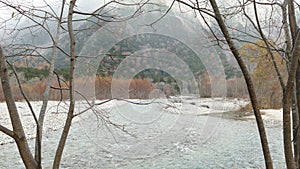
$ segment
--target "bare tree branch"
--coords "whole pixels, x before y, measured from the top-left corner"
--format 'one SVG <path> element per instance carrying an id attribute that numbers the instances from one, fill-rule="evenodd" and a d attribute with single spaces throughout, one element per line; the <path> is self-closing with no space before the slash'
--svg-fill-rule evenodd
<path id="1" fill-rule="evenodd" d="M 13 138 L 13 139 L 17 139 L 16 134 L 11 130 L 1 125 L 0 126 L 0 131 L 9 136 Z"/>
<path id="2" fill-rule="evenodd" d="M 11 65 L 7 60 L 7 65 L 8 63 L 11 68 L 16 78 L 19 88 L 20 91 L 28 106 L 30 110 L 31 114 L 32 115 L 37 126 L 38 126 L 38 121 L 32 106 L 28 98 L 24 92 L 23 88 L 18 75 L 13 65 Z"/>
<path id="3" fill-rule="evenodd" d="M 76 2 L 76 0 L 70 0 L 70 2 L 68 14 L 68 30 L 70 41 L 70 92 L 69 90 L 70 98 L 70 102 L 69 109 L 67 115 L 67 117 L 63 131 L 58 145 L 53 164 L 53 169 L 58 169 L 59 167 L 65 145 L 71 125 L 74 113 L 75 105 L 75 98 L 74 81 L 75 65 L 76 61 L 75 46 L 76 41 L 73 29 L 73 13 Z"/>
<path id="4" fill-rule="evenodd" d="M 35 158 L 38 163 L 39 167 L 43 167 L 41 166 L 42 156 L 42 141 L 43 127 L 46 110 L 47 107 L 50 94 L 51 85 L 54 74 L 55 64 L 56 59 L 57 55 L 57 49 L 58 43 L 60 36 L 60 31 L 63 15 L 63 13 L 65 5 L 65 0 L 62 1 L 62 2 L 60 15 L 58 19 L 56 32 L 56 36 L 54 38 L 52 42 L 53 44 L 52 52 L 52 56 L 50 62 L 49 75 L 47 79 L 46 86 L 43 96 L 43 104 L 40 110 L 37 129 L 36 134 L 37 134 L 35 148 Z"/>
<path id="5" fill-rule="evenodd" d="M 278 79 L 280 83 L 282 89 L 284 89 L 284 85 L 285 87 L 282 76 L 280 72 L 276 62 L 275 59 L 274 55 L 271 49 L 267 39 L 266 38 L 262 30 L 258 16 L 257 8 L 256 5 L 256 1 L 254 0 L 253 4 L 254 6 L 255 17 L 256 19 L 257 25 L 257 29 L 259 32 L 267 48 L 269 54 L 270 54 L 272 61 L 274 67 L 278 77 Z"/>
<path id="6" fill-rule="evenodd" d="M 254 113 L 254 114 L 256 118 L 258 128 L 261 140 L 262 147 L 265 159 L 265 162 L 266 168 L 271 169 L 273 168 L 273 166 L 269 148 L 266 133 L 264 126 L 264 123 L 261 116 L 260 111 L 258 107 L 258 102 L 254 88 L 253 82 L 245 65 L 244 62 L 240 56 L 239 52 L 235 46 L 235 45 L 230 36 L 226 26 L 223 20 L 217 4 L 215 0 L 210 0 L 210 2 L 214 11 L 215 17 L 218 23 L 220 28 L 223 33 L 228 44 L 242 71 L 246 82 Z"/>

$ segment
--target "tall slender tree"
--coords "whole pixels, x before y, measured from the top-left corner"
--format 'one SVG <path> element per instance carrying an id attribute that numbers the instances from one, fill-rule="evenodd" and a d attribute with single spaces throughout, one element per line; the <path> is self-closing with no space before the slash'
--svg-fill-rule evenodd
<path id="1" fill-rule="evenodd" d="M 250 76 L 239 55 L 238 47 L 233 43 L 237 41 L 255 44 L 252 39 L 261 40 L 265 43 L 264 47 L 268 52 L 268 54 L 273 62 L 270 66 L 273 66 L 275 73 L 277 73 L 278 79 L 283 91 L 282 101 L 283 113 L 283 122 L 284 144 L 285 156 L 287 168 L 297 168 L 296 161 L 299 165 L 299 150 L 297 142 L 299 141 L 299 112 L 293 117 L 294 127 L 294 137 L 292 137 L 291 130 L 291 111 L 294 88 L 294 83 L 296 83 L 296 92 L 297 94 L 294 100 L 293 112 L 297 112 L 299 110 L 300 90 L 298 68 L 299 60 L 299 50 L 296 13 L 295 2 L 294 0 L 286 0 L 282 2 L 276 1 L 239 1 L 226 4 L 220 7 L 215 0 L 209 0 L 210 6 L 209 8 L 208 1 L 191 1 L 175 0 L 197 11 L 201 15 L 204 20 L 207 18 L 202 16 L 206 15 L 215 19 L 219 28 L 220 29 L 225 40 L 218 36 L 218 32 L 214 32 L 210 25 L 206 24 L 218 42 L 219 43 L 226 42 L 237 61 L 242 71 L 247 84 L 250 98 L 256 118 L 259 131 L 267 168 L 272 168 L 272 162 L 268 148 L 265 132 L 256 100 L 256 96 L 253 84 Z M 287 62 L 287 79 L 286 83 L 282 76 L 282 72 L 278 69 L 278 65 L 275 61 L 274 52 L 280 55 L 285 62 Z M 232 25 L 228 24 L 233 15 L 237 15 L 241 20 L 242 18 L 246 27 L 242 29 L 238 29 Z M 244 36 L 234 36 L 230 31 L 242 33 Z M 263 9 L 265 15 L 270 17 L 262 17 L 262 16 L 258 9 Z M 278 34 L 274 34 L 274 30 L 276 30 Z M 278 20 L 278 16 L 283 19 Z M 249 37 L 243 39 L 240 37 Z M 282 24 L 282 26 L 278 26 L 278 24 Z M 294 148 L 292 143 L 294 140 Z M 262 27 L 262 20 L 264 25 Z M 256 32 L 253 34 L 250 32 Z"/>
<path id="2" fill-rule="evenodd" d="M 1 48 L 0 53 L 0 74 L 1 82 L 10 117 L 12 128 L 0 124 L 0 132 L 4 133 L 15 140 L 21 157 L 26 168 L 33 169 L 42 169 L 43 150 L 42 147 L 44 124 L 46 113 L 49 108 L 48 103 L 50 96 L 50 91 L 54 89 L 59 90 L 68 90 L 70 99 L 68 106 L 68 112 L 53 162 L 53 168 L 59 168 L 64 149 L 72 123 L 73 118 L 78 116 L 94 108 L 87 99 L 87 103 L 90 107 L 75 114 L 75 91 L 75 77 L 74 73 L 76 61 L 79 56 L 76 52 L 76 33 L 91 30 L 96 26 L 101 27 L 101 24 L 107 22 L 118 22 L 127 20 L 136 17 L 142 8 L 149 1 L 133 2 L 105 1 L 95 5 L 96 10 L 89 12 L 81 11 L 76 3 L 76 0 L 70 0 L 69 3 L 63 0 L 60 6 L 60 12 L 56 11 L 53 6 L 44 1 L 44 5 L 36 6 L 28 2 L 4 1 L 0 0 L 1 8 L 13 11 L 11 17 L 0 19 L 1 25 L 2 41 L 5 42 Z M 26 136 L 19 112 L 16 105 L 11 88 L 8 65 L 14 70 L 14 66 L 8 58 L 13 59 L 17 57 L 21 58 L 26 58 L 30 57 L 42 59 L 49 65 L 49 74 L 46 81 L 46 86 L 43 95 L 43 103 L 38 115 L 34 110 L 31 102 L 24 91 L 17 72 L 13 72 L 18 82 L 20 91 L 29 108 L 36 127 L 35 144 L 34 151 L 31 151 L 28 145 L 28 139 Z M 62 53 L 69 61 L 70 66 L 69 71 L 70 76 L 68 80 L 67 88 L 51 86 L 54 80 L 60 81 L 60 77 L 55 78 L 57 74 L 55 70 L 58 52 Z M 114 13 L 106 12 L 121 6 L 124 7 L 133 7 L 137 10 L 129 14 L 115 15 Z M 83 24 L 90 23 L 92 28 L 88 27 L 74 29 L 73 25 L 78 22 Z M 64 43 L 60 43 L 65 34 L 69 34 L 69 39 L 65 41 L 70 46 L 65 49 Z M 41 31 L 44 36 L 41 39 L 33 37 L 40 37 L 35 33 Z M 45 54 L 51 53 L 49 59 Z M 51 29 L 54 22 L 55 26 L 54 30 Z M 66 3 L 69 7 L 66 13 Z M 73 20 L 75 13 L 78 17 Z M 26 43 L 21 40 L 25 37 Z M 110 125 L 115 125 L 107 120 Z M 3 51 L 13 51 L 6 53 Z M 100 11 L 106 11 L 104 14 Z M 13 21 L 13 27 L 10 26 Z"/>

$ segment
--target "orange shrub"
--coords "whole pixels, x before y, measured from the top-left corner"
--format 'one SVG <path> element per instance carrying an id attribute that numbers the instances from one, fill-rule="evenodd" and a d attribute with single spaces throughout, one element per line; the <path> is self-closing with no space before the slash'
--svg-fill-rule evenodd
<path id="1" fill-rule="evenodd" d="M 31 94 L 32 96 L 30 97 L 34 100 L 42 100 L 43 94 L 45 90 L 46 86 L 45 82 L 43 81 L 37 81 L 33 86 L 33 92 Z"/>
<path id="2" fill-rule="evenodd" d="M 149 95 L 152 90 L 153 90 L 153 86 L 152 83 L 148 82 L 147 80 L 141 79 L 135 79 L 131 80 L 129 89 L 130 91 L 130 98 L 135 98 L 144 99 L 149 98 Z"/>
<path id="3" fill-rule="evenodd" d="M 152 84 L 148 81 L 143 79 L 121 80 L 112 79 L 111 77 L 96 77 L 94 80 L 90 77 L 83 77 L 76 80 L 75 85 L 76 93 L 79 99 L 83 98 L 77 94 L 78 92 L 83 94 L 88 99 L 91 99 L 87 97 L 96 97 L 96 99 L 107 99 L 112 97 L 112 85 L 114 92 L 118 94 L 113 97 L 122 98 L 131 98 L 148 99 L 150 93 L 154 88 Z M 41 81 L 37 81 L 32 84 L 27 83 L 23 83 L 22 86 L 24 92 L 29 100 L 42 100 L 46 88 L 46 84 L 45 79 Z M 69 99 L 69 82 L 62 82 L 59 84 L 55 78 L 51 85 L 50 95 L 49 100 L 65 100 Z M 14 83 L 11 88 L 15 100 L 24 100 L 18 85 Z M 5 101 L 4 95 L 2 90 L 0 90 L 0 101 Z"/>
<path id="4" fill-rule="evenodd" d="M 95 95 L 97 99 L 105 99 L 113 97 L 111 95 L 111 84 L 112 80 L 111 77 L 103 77 L 97 76 L 95 80 Z"/>
<path id="5" fill-rule="evenodd" d="M 105 99 L 110 98 L 112 97 L 112 93 L 114 94 L 113 97 L 124 98 L 134 98 L 145 99 L 149 98 L 149 94 L 153 89 L 153 85 L 149 81 L 142 79 L 123 80 L 117 79 L 113 79 L 110 77 L 101 77 L 97 76 L 95 80 L 95 86 L 96 98 L 99 99 Z M 129 87 L 128 89 L 128 85 L 129 83 Z"/>

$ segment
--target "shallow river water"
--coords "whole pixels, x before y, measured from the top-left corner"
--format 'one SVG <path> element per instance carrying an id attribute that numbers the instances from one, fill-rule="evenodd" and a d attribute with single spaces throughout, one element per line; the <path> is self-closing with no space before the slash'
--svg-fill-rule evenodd
<path id="1" fill-rule="evenodd" d="M 67 143 L 61 165 L 61 168 L 68 169 L 80 169 L 99 168 L 107 169 L 111 168 L 130 169 L 177 169 L 236 168 L 265 168 L 256 125 L 254 120 L 239 120 L 195 114 L 183 114 L 176 112 L 165 111 L 166 107 L 162 108 L 158 106 L 147 107 L 143 106 L 129 106 L 125 103 L 115 108 L 110 108 L 108 114 L 110 121 L 117 125 L 121 125 L 120 129 L 106 123 L 96 114 L 104 111 L 98 108 L 95 113 L 86 114 L 73 124 Z M 275 169 L 276 168 L 285 168 L 284 164 L 282 140 L 282 129 L 281 122 L 277 121 L 266 121 L 266 128 Z M 0 146 L 0 169 L 12 168 L 16 169 L 20 169 L 24 168 L 18 154 L 15 144 L 9 143 Z M 51 168 L 51 164 L 59 136 L 60 130 L 48 132 L 43 141 L 43 165 L 46 169 Z M 30 141 L 31 147 L 34 141 Z"/>

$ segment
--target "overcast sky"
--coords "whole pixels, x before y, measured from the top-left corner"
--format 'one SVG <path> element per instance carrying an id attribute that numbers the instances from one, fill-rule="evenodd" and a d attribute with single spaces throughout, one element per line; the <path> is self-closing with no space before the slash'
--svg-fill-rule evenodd
<path id="1" fill-rule="evenodd" d="M 106 1 L 104 0 L 77 0 L 77 6 L 80 10 L 88 12 L 89 11 L 94 11 L 98 7 Z M 43 0 L 14 0 L 11 2 L 14 2 L 16 4 L 20 3 L 22 4 L 26 3 L 27 4 L 34 4 L 34 6 L 40 7 L 45 6 L 45 4 Z M 1 3 L 1 7 L 0 11 L 1 15 L 0 16 L 1 18 L 5 18 L 7 19 L 11 17 L 13 12 L 14 11 L 9 8 L 2 8 L 3 6 Z M 44 0 L 48 3 L 55 9 L 59 9 L 61 5 L 61 0 Z M 98 5 L 95 5 L 96 4 Z"/>
<path id="2" fill-rule="evenodd" d="M 78 10 L 79 8 L 81 11 L 90 12 L 95 10 L 101 6 L 105 3 L 109 2 L 109 0 L 77 0 L 76 5 Z M 22 4 L 26 3 L 27 4 L 34 4 L 34 6 L 40 7 L 45 6 L 45 4 L 44 0 L 12 0 L 9 2 L 14 2 L 14 4 L 18 4 L 18 3 Z M 1 13 L 0 17 L 2 18 L 6 18 L 6 19 L 11 17 L 13 12 L 14 11 L 9 8 L 3 8 L 3 6 L 1 3 L 0 13 Z M 60 9 L 61 3 L 63 1 L 59 0 L 45 0 L 46 2 L 56 9 Z M 169 0 L 154 0 L 152 1 L 158 3 L 158 2 L 171 4 L 169 3 L 173 2 Z M 131 2 L 129 1 L 124 1 L 127 2 Z M 68 0 L 66 1 L 68 4 Z"/>

